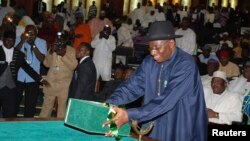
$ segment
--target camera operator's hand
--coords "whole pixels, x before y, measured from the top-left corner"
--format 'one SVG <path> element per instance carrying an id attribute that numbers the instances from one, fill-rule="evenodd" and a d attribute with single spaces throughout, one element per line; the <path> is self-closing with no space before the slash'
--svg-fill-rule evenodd
<path id="1" fill-rule="evenodd" d="M 99 38 L 102 39 L 103 38 L 103 34 L 104 34 L 102 30 L 99 34 Z"/>
<path id="2" fill-rule="evenodd" d="M 42 79 L 41 82 L 45 87 L 51 87 L 50 83 L 46 80 L 44 79 Z"/>
<path id="3" fill-rule="evenodd" d="M 103 33 L 103 37 L 106 39 L 110 38 L 109 37 L 110 34 L 111 36 L 111 30 L 110 26 L 106 25 L 105 25 L 102 32 Z"/>
<path id="4" fill-rule="evenodd" d="M 109 37 L 109 35 L 108 34 L 104 34 L 103 38 L 104 37 L 107 41 Z"/>
<path id="5" fill-rule="evenodd" d="M 57 56 L 58 55 L 63 57 L 66 53 L 66 48 L 61 48 L 63 49 L 56 49 Z"/>
<path id="6" fill-rule="evenodd" d="M 52 54 L 54 54 L 52 53 L 56 51 L 56 45 L 55 44 L 51 44 L 50 46 L 49 53 Z"/>
<path id="7" fill-rule="evenodd" d="M 28 40 L 29 38 L 28 34 L 25 32 L 21 35 L 21 41 L 24 42 Z"/>
<path id="8" fill-rule="evenodd" d="M 28 38 L 27 43 L 31 46 L 35 45 L 35 41 L 31 38 Z"/>

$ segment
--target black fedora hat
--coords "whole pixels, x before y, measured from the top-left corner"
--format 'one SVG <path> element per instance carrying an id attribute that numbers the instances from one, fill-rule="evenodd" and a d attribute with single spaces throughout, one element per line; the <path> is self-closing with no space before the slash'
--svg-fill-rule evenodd
<path id="1" fill-rule="evenodd" d="M 167 21 L 159 21 L 152 23 L 147 34 L 144 38 L 144 39 L 149 41 L 156 40 L 162 40 L 178 38 L 182 37 L 182 35 L 175 35 L 174 27 L 173 26 L 171 22 Z"/>

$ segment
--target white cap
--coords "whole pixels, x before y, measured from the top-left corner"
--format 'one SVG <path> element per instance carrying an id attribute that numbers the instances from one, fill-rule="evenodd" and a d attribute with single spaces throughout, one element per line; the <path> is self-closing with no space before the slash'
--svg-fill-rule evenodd
<path id="1" fill-rule="evenodd" d="M 18 23 L 23 24 L 24 28 L 26 25 L 35 25 L 35 22 L 28 16 L 23 16 L 20 22 Z M 22 25 L 21 24 L 21 26 L 22 26 Z"/>
<path id="2" fill-rule="evenodd" d="M 216 71 L 213 73 L 213 77 L 217 77 L 222 79 L 226 81 L 227 83 L 227 80 L 226 73 L 222 71 Z"/>
<path id="3" fill-rule="evenodd" d="M 229 35 L 229 33 L 228 32 L 224 32 L 223 35 Z"/>
<path id="4" fill-rule="evenodd" d="M 221 37 L 225 36 L 223 35 L 227 36 L 230 34 L 228 32 L 224 32 L 220 34 L 220 38 Z"/>

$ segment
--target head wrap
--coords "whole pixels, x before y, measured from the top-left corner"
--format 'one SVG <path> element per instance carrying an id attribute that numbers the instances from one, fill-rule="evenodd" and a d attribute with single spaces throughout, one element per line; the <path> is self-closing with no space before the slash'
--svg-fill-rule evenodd
<path id="1" fill-rule="evenodd" d="M 19 21 L 18 25 L 24 27 L 26 27 L 28 25 L 35 25 L 34 21 L 28 16 L 23 16 L 21 20 Z"/>
<path id="2" fill-rule="evenodd" d="M 219 53 L 219 57 L 222 58 L 222 57 L 227 58 L 231 57 L 230 56 L 230 53 L 229 52 L 225 50 L 221 50 Z"/>
<path id="3" fill-rule="evenodd" d="M 211 45 L 206 44 L 206 45 L 202 47 L 202 50 L 211 50 L 211 48 L 212 50 Z"/>
<path id="4" fill-rule="evenodd" d="M 208 64 L 212 63 L 213 64 L 218 64 L 219 66 L 219 62 L 217 60 L 213 59 L 209 59 L 207 63 Z"/>
<path id="5" fill-rule="evenodd" d="M 225 32 L 222 34 L 228 36 L 230 34 L 227 32 Z"/>

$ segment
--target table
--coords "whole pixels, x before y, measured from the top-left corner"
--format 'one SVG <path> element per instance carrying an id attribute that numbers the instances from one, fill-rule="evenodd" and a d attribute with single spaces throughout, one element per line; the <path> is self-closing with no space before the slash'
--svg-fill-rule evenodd
<path id="1" fill-rule="evenodd" d="M 0 122 L 0 140 L 3 141 L 115 141 L 115 139 L 106 137 L 104 135 L 88 134 L 84 132 L 71 128 L 65 125 L 63 121 L 59 121 L 53 120 L 51 121 L 10 121 Z M 123 137 L 122 136 L 121 141 L 136 141 L 136 139 L 129 137 Z"/>

